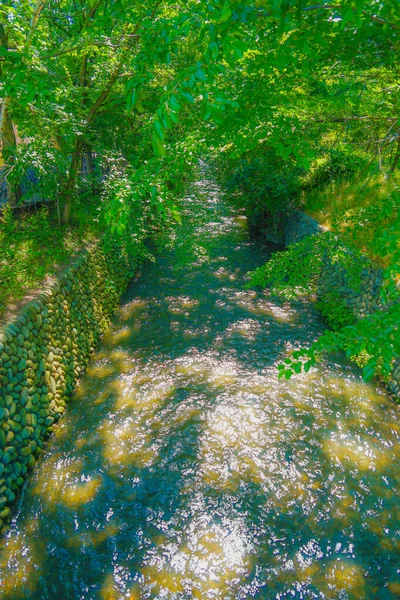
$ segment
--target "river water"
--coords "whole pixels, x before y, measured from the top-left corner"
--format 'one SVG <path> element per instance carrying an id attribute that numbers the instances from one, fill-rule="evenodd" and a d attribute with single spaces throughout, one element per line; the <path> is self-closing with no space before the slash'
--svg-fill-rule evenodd
<path id="1" fill-rule="evenodd" d="M 286 381 L 278 381 L 276 367 L 288 350 L 311 342 L 324 327 L 312 304 L 302 299 L 291 303 L 272 300 L 266 292 L 245 290 L 246 272 L 266 262 L 272 250 L 250 241 L 244 218 L 232 215 L 220 202 L 217 185 L 205 180 L 197 184 L 187 201 L 188 223 L 197 220 L 197 227 L 183 232 L 175 250 L 144 269 L 141 277 L 133 282 L 43 456 L 25 488 L 0 552 L 0 596 L 9 599 L 55 600 L 96 599 L 282 599 L 286 598 L 389 599 L 400 598 L 399 447 L 400 420 L 398 407 L 373 385 L 364 383 L 357 371 L 335 356 L 318 369 Z"/>

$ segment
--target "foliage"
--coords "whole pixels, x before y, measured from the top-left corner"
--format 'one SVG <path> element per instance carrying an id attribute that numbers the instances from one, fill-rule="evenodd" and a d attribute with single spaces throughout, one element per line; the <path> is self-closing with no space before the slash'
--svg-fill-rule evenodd
<path id="1" fill-rule="evenodd" d="M 329 328 L 334 331 L 338 331 L 346 326 L 354 324 L 356 320 L 354 314 L 351 312 L 338 291 L 332 290 L 329 293 L 325 291 L 323 299 L 322 299 L 317 302 L 316 306 L 321 313 Z"/>
<path id="2" fill-rule="evenodd" d="M 332 225 L 345 241 L 352 246 L 360 247 L 370 255 L 374 257 L 379 257 L 386 267 L 384 275 L 388 292 L 393 291 L 400 274 L 400 241 L 399 237 L 400 227 L 400 188 L 396 187 L 388 196 L 365 207 L 359 207 L 347 212 L 345 218 L 335 220 Z"/>
<path id="3" fill-rule="evenodd" d="M 357 175 L 367 166 L 368 160 L 368 154 L 343 146 L 342 148 L 332 147 L 327 148 L 326 153 L 321 147 L 319 155 L 311 164 L 309 168 L 301 179 L 301 184 L 302 190 L 306 191 L 317 188 L 324 188 L 328 185 L 340 181 L 347 180 Z"/>
<path id="4" fill-rule="evenodd" d="M 37 287 L 47 275 L 52 275 L 56 267 L 62 264 L 79 248 L 86 242 L 94 238 L 96 231 L 88 223 L 89 219 L 79 227 L 57 228 L 57 215 L 47 207 L 42 207 L 32 214 L 26 213 L 19 217 L 14 216 L 11 208 L 6 206 L 1 213 L 0 222 L 0 320 L 4 316 L 8 306 L 22 299 L 27 292 Z"/>
<path id="5" fill-rule="evenodd" d="M 63 221 L 69 222 L 71 209 L 76 201 L 78 177 L 82 154 L 95 152 L 99 156 L 123 157 L 137 169 L 151 158 L 156 173 L 164 164 L 162 158 L 166 156 L 167 135 L 200 99 L 203 118 L 218 122 L 223 111 L 235 104 L 215 87 L 215 81 L 224 70 L 218 57 L 235 55 L 243 42 L 235 37 L 239 27 L 232 18 L 233 13 L 229 2 L 204 3 L 157 1 L 143 3 L 120 1 L 118 5 L 101 0 L 93 3 L 86 0 L 59 3 L 43 0 L 34 5 L 25 0 L 2 4 L 1 43 L 2 101 L 0 130 L 6 162 L 6 178 L 11 185 L 18 185 L 21 173 L 28 168 L 29 162 L 6 133 L 7 119 L 12 119 L 21 134 L 36 141 L 35 162 L 40 174 L 53 175 L 45 166 L 50 151 L 57 180 L 51 185 L 61 193 L 64 206 Z M 159 159 L 154 161 L 153 150 Z"/>
<path id="6" fill-rule="evenodd" d="M 289 214 L 298 208 L 300 197 L 300 181 L 299 176 L 302 171 L 293 160 L 284 161 L 273 149 L 266 149 L 263 153 L 252 158 L 247 158 L 234 162 L 230 160 L 220 161 L 219 168 L 219 173 L 230 200 L 237 207 L 244 208 L 251 224 L 260 229 L 264 223 L 271 221 L 278 229 L 282 217 Z"/>
<path id="7" fill-rule="evenodd" d="M 245 3 L 217 0 L 207 3 L 187 1 L 117 2 L 64 2 L 20 0 L 2 3 L 1 54 L 2 138 L 6 142 L 4 123 L 7 113 L 18 126 L 20 134 L 36 143 L 36 165 L 44 179 L 54 180 L 47 189 L 58 189 L 65 205 L 64 220 L 69 220 L 69 209 L 76 197 L 78 168 L 84 151 L 126 159 L 138 168 L 155 153 L 154 168 L 157 172 L 176 150 L 177 144 L 184 147 L 186 156 L 200 149 L 205 134 L 210 145 L 239 158 L 254 150 L 256 160 L 264 154 L 257 151 L 266 145 L 285 161 L 290 158 L 306 170 L 320 156 L 335 156 L 337 140 L 366 149 L 390 169 L 396 162 L 396 76 L 393 68 L 399 33 L 396 3 L 392 0 L 378 6 L 371 0 L 359 0 L 349 7 L 345 1 L 315 5 L 299 0 L 282 1 L 260 0 Z M 7 158 L 7 179 L 17 185 L 20 172 L 28 167 L 29 160 L 8 140 L 2 151 Z M 53 170 L 45 166 L 50 152 Z M 21 161 L 24 169 L 14 168 Z"/>
<path id="8" fill-rule="evenodd" d="M 124 234 L 124 240 L 129 254 L 140 260 L 151 257 L 150 246 L 160 249 L 167 247 L 171 240 L 171 233 L 176 223 L 180 223 L 180 214 L 172 197 L 169 182 L 147 164 L 141 168 L 135 169 L 123 160 L 110 161 L 110 170 L 106 179 L 102 195 L 103 202 L 100 211 L 104 221 L 110 226 L 109 235 L 114 236 Z"/>
<path id="9" fill-rule="evenodd" d="M 350 275 L 351 286 L 356 292 L 366 263 L 356 243 L 361 232 L 371 252 L 384 258 L 388 265 L 383 272 L 383 281 L 381 296 L 384 306 L 363 318 L 353 321 L 352 314 L 347 314 L 342 298 L 334 294 L 324 298 L 323 314 L 329 315 L 328 322 L 334 330 L 325 332 L 311 347 L 295 351 L 280 366 L 280 376 L 289 378 L 294 372 L 307 371 L 327 352 L 343 350 L 347 356 L 363 365 L 363 376 L 367 381 L 375 375 L 388 376 L 393 362 L 400 358 L 400 337 L 399 333 L 400 311 L 400 293 L 398 287 L 400 272 L 400 190 L 396 189 L 390 197 L 373 206 L 356 210 L 337 221 L 337 231 L 341 236 L 340 243 L 336 235 L 330 232 L 307 237 L 283 252 L 277 253 L 270 262 L 253 273 L 251 285 L 271 286 L 273 292 L 292 298 L 298 292 L 313 293 L 317 292 L 317 283 L 325 261 L 338 262 Z"/>
<path id="10" fill-rule="evenodd" d="M 400 356 L 400 344 L 398 330 L 400 311 L 399 303 L 397 302 L 384 311 L 377 311 L 363 319 L 359 319 L 355 324 L 346 326 L 337 332 L 327 331 L 309 348 L 305 348 L 295 351 L 278 367 L 280 371 L 279 376 L 289 378 L 295 373 L 300 373 L 303 368 L 306 372 L 319 361 L 323 354 L 329 352 L 344 351 L 346 356 L 359 364 L 363 364 L 363 377 L 367 382 L 375 375 L 387 378 L 390 374 L 394 360 L 398 360 Z M 364 357 L 368 357 L 367 362 Z"/>
<path id="11" fill-rule="evenodd" d="M 44 195 L 50 202 L 59 197 L 64 223 L 83 221 L 94 212 L 99 229 L 107 229 L 107 236 L 123 235 L 135 256 L 145 256 L 174 242 L 174 229 L 181 221 L 180 182 L 191 177 L 198 156 L 210 158 L 232 173 L 231 183 L 236 201 L 250 214 L 278 216 L 298 203 L 300 189 L 309 191 L 353 176 L 362 169 L 368 176 L 377 168 L 388 178 L 395 176 L 400 160 L 399 79 L 397 66 L 400 40 L 400 14 L 397 0 L 362 0 L 313 3 L 309 0 L 211 0 L 205 3 L 192 0 L 109 1 L 103 0 L 4 0 L 0 7 L 0 139 L 10 197 L 18 198 L 23 177 L 33 166 L 40 182 L 27 193 Z M 366 248 L 381 258 L 385 269 L 385 294 L 394 294 L 399 232 L 395 196 L 386 205 L 357 207 L 332 227 L 356 253 Z M 347 265 L 353 258 L 325 235 L 307 242 L 314 247 L 299 246 L 275 258 L 259 278 L 275 277 L 277 289 L 311 289 L 325 252 L 335 251 L 334 259 Z M 383 332 L 392 327 L 388 310 L 386 323 L 366 319 L 359 336 L 371 326 L 367 344 L 371 358 L 377 352 L 377 369 L 388 361 L 374 345 L 373 329 L 379 322 Z M 14 246 L 20 225 L 2 234 L 8 258 L 22 272 L 24 261 Z M 80 173 L 84 156 L 89 166 L 94 158 L 101 167 L 98 178 L 91 174 L 83 187 Z M 52 219 L 53 238 L 62 240 L 61 249 L 70 229 L 60 230 Z M 97 196 L 91 188 L 101 180 L 103 191 Z M 347 329 L 348 349 L 355 342 Z M 29 144 L 19 144 L 16 132 Z M 331 335 L 342 336 L 343 328 Z"/>

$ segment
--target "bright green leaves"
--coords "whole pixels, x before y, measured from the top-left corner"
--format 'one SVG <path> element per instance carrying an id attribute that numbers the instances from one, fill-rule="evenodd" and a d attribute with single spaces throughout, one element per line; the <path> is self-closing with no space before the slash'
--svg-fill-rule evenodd
<path id="1" fill-rule="evenodd" d="M 165 127 L 162 121 L 161 122 L 157 115 L 154 121 L 154 129 L 155 135 L 159 138 L 161 142 L 165 142 Z"/>
<path id="2" fill-rule="evenodd" d="M 148 241 L 152 239 L 152 247 L 164 247 L 170 244 L 174 229 L 180 221 L 180 216 L 172 194 L 171 189 L 179 190 L 175 186 L 171 186 L 171 181 L 178 176 L 176 169 L 179 164 L 175 157 L 161 161 L 153 156 L 149 161 L 134 169 L 123 161 L 111 160 L 110 174 L 107 178 L 102 196 L 102 216 L 109 226 L 112 235 L 123 236 L 126 244 L 130 247 L 130 252 L 141 258 L 153 258 L 148 249 Z"/>
<path id="3" fill-rule="evenodd" d="M 173 94 L 169 99 L 169 106 L 172 113 L 179 113 L 181 109 L 181 105 L 180 103 L 177 95 Z"/>
<path id="4" fill-rule="evenodd" d="M 153 128 L 152 145 L 156 156 L 163 157 L 166 155 L 166 150 L 165 146 L 167 133 L 172 127 L 175 124 L 179 122 L 179 114 L 184 104 L 194 104 L 194 99 L 193 95 L 184 89 L 181 89 L 172 94 L 159 108 L 153 122 Z"/>
<path id="5" fill-rule="evenodd" d="M 154 134 L 153 137 L 152 142 L 152 146 L 155 154 L 160 157 L 164 157 L 166 154 L 166 150 L 164 144 L 161 140 L 157 135 L 158 134 Z"/>
<path id="6" fill-rule="evenodd" d="M 122 155 L 138 169 L 150 165 L 139 172 L 154 187 L 144 189 L 122 172 L 121 187 L 110 189 L 112 199 L 108 222 L 117 233 L 128 229 L 134 210 L 145 213 L 158 226 L 173 213 L 159 168 L 166 170 L 178 154 L 188 160 L 201 148 L 213 148 L 215 156 L 225 152 L 236 158 L 273 158 L 274 169 L 279 164 L 279 175 L 271 175 L 270 165 L 252 180 L 254 187 L 240 180 L 260 215 L 271 199 L 285 209 L 301 194 L 288 172 L 311 170 L 320 146 L 337 147 L 340 140 L 386 151 L 395 157 L 394 142 L 386 147 L 376 140 L 397 138 L 398 123 L 391 119 L 398 118 L 397 77 L 394 64 L 397 30 L 391 26 L 399 21 L 398 2 L 365 0 L 314 3 L 303 0 L 261 0 L 247 3 L 225 0 L 130 3 L 126 1 L 90 3 L 95 12 L 86 24 L 84 3 L 71 20 L 69 3 L 47 3 L 32 40 L 31 52 L 23 54 L 34 2 L 11 3 L 9 19 L 4 14 L 7 8 L 0 8 L 9 40 L 6 48 L 0 49 L 2 89 L 11 96 L 10 109 L 22 135 L 42 140 L 43 157 L 35 160 L 40 172 L 49 172 L 44 149 L 58 145 L 61 158 L 57 159 L 58 185 L 67 179 L 69 160 L 78 140 L 82 140 L 100 157 Z M 321 263 L 305 244 L 301 258 L 295 251 L 256 275 L 260 280 L 275 279 L 275 287 L 293 294 L 293 284 L 306 291 Z M 394 241 L 399 222 L 393 219 L 372 242 L 388 262 L 386 296 L 393 294 L 394 266 L 400 264 L 399 249 Z M 363 220 L 365 231 L 377 216 L 371 215 Z M 355 120 L 362 115 L 372 115 L 372 121 Z M 140 238 L 143 225 L 134 220 Z M 322 170 L 325 176 L 332 167 L 327 163 Z M 293 272 L 292 261 L 297 259 L 297 272 Z M 182 161 L 179 168 L 186 173 L 187 165 Z M 48 174 L 47 178 L 57 188 L 57 182 Z M 296 366 L 287 365 L 293 373 L 300 367 Z M 22 167 L 14 168 L 13 173 L 22 172 Z M 340 309 L 331 312 L 340 316 Z"/>
<path id="7" fill-rule="evenodd" d="M 369 360 L 367 364 L 363 367 L 362 373 L 364 381 L 369 381 L 374 377 L 376 369 L 377 369 L 377 360 L 374 358 Z"/>
<path id="8" fill-rule="evenodd" d="M 224 23 L 230 19 L 232 15 L 232 12 L 229 0 L 225 0 L 221 13 L 218 19 L 219 23 Z"/>
<path id="9" fill-rule="evenodd" d="M 271 287 L 273 292 L 283 296 L 284 298 L 291 299 L 300 293 L 313 293 L 316 288 L 317 279 L 321 269 L 321 261 L 327 247 L 328 249 L 331 241 L 329 234 L 309 236 L 292 245 L 284 252 L 275 254 L 266 264 L 250 274 L 251 278 L 250 286 Z"/>
<path id="10" fill-rule="evenodd" d="M 193 104 L 195 100 L 193 96 L 190 92 L 183 90 L 182 89 L 179 93 L 180 96 L 183 101 L 189 104 Z"/>
<path id="11" fill-rule="evenodd" d="M 279 377 L 290 378 L 294 373 L 307 372 L 319 359 L 323 354 L 341 351 L 363 368 L 363 378 L 368 381 L 377 375 L 387 378 L 391 372 L 393 362 L 400 359 L 400 337 L 398 327 L 400 320 L 400 294 L 398 289 L 393 289 L 386 305 L 378 310 L 372 311 L 362 318 L 355 319 L 344 299 L 345 295 L 350 293 L 359 294 L 361 277 L 365 270 L 366 261 L 358 257 L 355 249 L 351 251 L 332 234 L 326 233 L 311 236 L 291 246 L 285 251 L 277 254 L 265 265 L 255 271 L 252 275 L 251 285 L 270 286 L 272 292 L 291 299 L 300 292 L 315 292 L 322 272 L 323 277 L 330 265 L 340 264 L 338 273 L 347 272 L 345 280 L 339 278 L 347 291 L 345 293 L 340 287 L 335 291 L 336 280 L 330 280 L 331 292 L 325 290 L 321 302 L 327 305 L 327 315 L 331 319 L 336 318 L 337 326 L 334 331 L 326 331 L 310 348 L 302 349 L 292 352 L 279 367 Z M 389 282 L 394 282 L 392 270 L 388 270 Z M 353 279 L 357 287 L 351 293 Z M 348 320 L 352 321 L 352 325 L 346 324 Z M 399 229 L 395 235 L 399 238 Z"/>
<path id="12" fill-rule="evenodd" d="M 352 7 L 348 7 L 343 10 L 342 15 L 342 26 L 343 28 L 349 23 L 355 20 L 355 12 L 353 8 Z"/>
<path id="13" fill-rule="evenodd" d="M 137 83 L 133 78 L 127 82 L 126 89 L 126 105 L 128 111 L 136 110 L 140 114 L 144 113 L 145 109 L 143 103 L 145 95 L 144 91 L 142 88 L 143 83 Z"/>
<path id="14" fill-rule="evenodd" d="M 217 42 L 215 41 L 211 41 L 208 46 L 207 50 L 204 56 L 205 61 L 207 64 L 211 64 L 211 63 L 216 61 L 218 57 L 219 53 L 219 46 Z"/>
<path id="15" fill-rule="evenodd" d="M 200 67 L 195 71 L 194 75 L 194 79 L 198 81 L 198 82 L 205 83 L 207 80 L 207 74 L 204 68 Z"/>
<path id="16" fill-rule="evenodd" d="M 311 368 L 316 366 L 320 359 L 320 355 L 313 346 L 310 348 L 305 348 L 292 352 L 290 356 L 285 358 L 282 363 L 277 366 L 278 372 L 278 379 L 284 378 L 288 380 L 295 374 L 300 374 L 303 370 L 306 374 Z"/>
<path id="17" fill-rule="evenodd" d="M 136 109 L 139 113 L 143 113 L 144 111 L 144 107 L 142 102 L 144 97 L 144 94 L 142 90 L 138 89 L 136 89 L 133 93 L 131 99 L 131 103 L 132 107 Z"/>

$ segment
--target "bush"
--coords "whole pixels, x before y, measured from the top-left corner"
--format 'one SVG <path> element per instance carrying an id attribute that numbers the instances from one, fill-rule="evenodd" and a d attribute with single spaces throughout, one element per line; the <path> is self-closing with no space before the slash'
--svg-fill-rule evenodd
<path id="1" fill-rule="evenodd" d="M 317 302 L 316 306 L 321 313 L 330 330 L 337 331 L 346 326 L 354 324 L 356 320 L 354 315 L 350 310 L 338 292 L 332 291 L 329 294 L 324 294 L 324 299 Z"/>
<path id="2" fill-rule="evenodd" d="M 353 151 L 347 148 L 331 148 L 320 155 L 311 165 L 310 169 L 301 178 L 301 186 L 303 190 L 309 190 L 320 187 L 324 187 L 334 181 L 348 179 L 359 173 L 366 167 L 368 160 L 365 154 Z"/>
<path id="3" fill-rule="evenodd" d="M 250 225 L 257 229 L 261 229 L 265 223 L 273 223 L 277 230 L 283 217 L 297 209 L 300 203 L 300 175 L 303 171 L 291 160 L 285 161 L 272 150 L 268 150 L 263 155 L 240 161 L 238 165 L 232 170 L 229 164 L 225 165 L 224 170 L 226 174 L 224 178 L 224 185 L 230 196 L 231 202 L 237 207 L 244 209 L 249 220 Z"/>

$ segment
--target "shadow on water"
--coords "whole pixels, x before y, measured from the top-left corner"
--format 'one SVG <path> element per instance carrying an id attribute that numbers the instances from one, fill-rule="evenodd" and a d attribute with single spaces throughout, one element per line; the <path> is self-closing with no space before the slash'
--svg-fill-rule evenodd
<path id="1" fill-rule="evenodd" d="M 287 382 L 277 381 L 275 366 L 289 349 L 311 342 L 323 327 L 311 304 L 303 300 L 290 303 L 272 301 L 265 293 L 244 289 L 245 273 L 266 261 L 271 249 L 258 247 L 248 240 L 244 219 L 231 217 L 218 203 L 218 189 L 208 181 L 191 200 L 193 211 L 203 195 L 210 201 L 199 225 L 174 252 L 146 268 L 141 280 L 133 283 L 40 463 L 24 491 L 0 555 L 0 578 L 4 598 L 150 599 L 343 598 L 399 598 L 400 592 L 398 564 L 400 555 L 398 497 L 399 421 L 397 408 L 379 391 L 362 381 L 358 373 L 335 356 L 314 371 Z"/>

